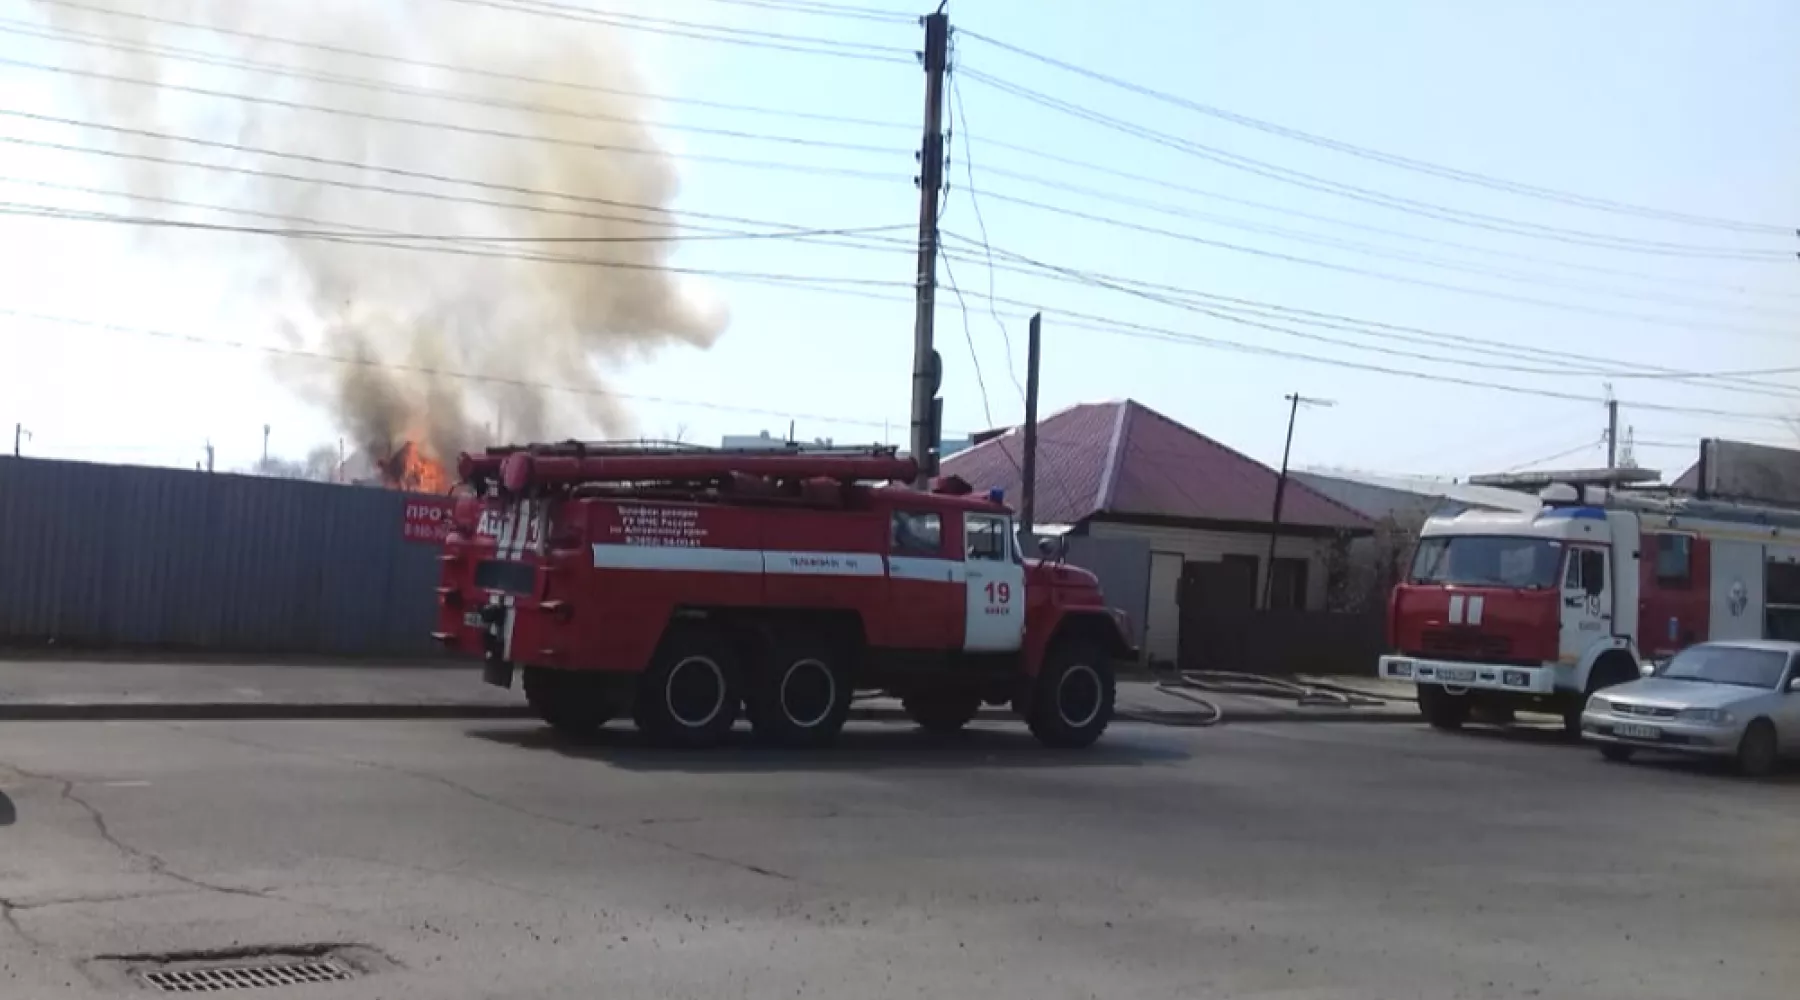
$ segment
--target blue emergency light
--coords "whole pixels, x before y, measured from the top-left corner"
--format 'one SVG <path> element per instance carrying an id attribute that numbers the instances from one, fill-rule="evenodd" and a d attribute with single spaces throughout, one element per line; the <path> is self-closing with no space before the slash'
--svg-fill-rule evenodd
<path id="1" fill-rule="evenodd" d="M 988 491 L 988 498 L 992 503 L 999 504 L 1003 504 L 1005 493 L 1003 488 L 993 488 Z"/>

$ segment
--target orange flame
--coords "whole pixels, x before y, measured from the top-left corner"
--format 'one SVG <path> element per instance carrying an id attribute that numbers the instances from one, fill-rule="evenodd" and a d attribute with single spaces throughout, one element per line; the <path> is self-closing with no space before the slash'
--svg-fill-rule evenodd
<path id="1" fill-rule="evenodd" d="M 383 479 L 391 488 L 413 492 L 439 494 L 446 493 L 454 479 L 443 464 L 428 454 L 415 442 L 406 442 L 383 465 Z"/>

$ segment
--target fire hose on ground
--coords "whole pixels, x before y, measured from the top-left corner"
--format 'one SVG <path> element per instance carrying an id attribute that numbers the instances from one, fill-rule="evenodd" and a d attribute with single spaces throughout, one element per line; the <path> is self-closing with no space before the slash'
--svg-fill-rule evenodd
<path id="1" fill-rule="evenodd" d="M 1239 672 L 1216 670 L 1157 671 L 1156 691 L 1183 700 L 1212 714 L 1200 719 L 1173 719 L 1160 713 L 1120 713 L 1120 717 L 1166 725 L 1201 727 L 1216 725 L 1226 717 L 1224 708 L 1205 695 L 1245 695 L 1293 701 L 1297 706 L 1353 709 L 1378 707 L 1388 703 L 1411 700 L 1318 681 L 1298 681 Z"/>

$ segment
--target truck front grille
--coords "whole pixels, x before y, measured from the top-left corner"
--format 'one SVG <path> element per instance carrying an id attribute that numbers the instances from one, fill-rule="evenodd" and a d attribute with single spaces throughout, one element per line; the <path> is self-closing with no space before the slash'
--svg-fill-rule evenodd
<path id="1" fill-rule="evenodd" d="M 1426 655 L 1434 655 L 1491 660 L 1507 660 L 1512 650 L 1511 640 L 1506 636 L 1483 633 L 1469 629 L 1427 628 L 1422 631 L 1420 652 Z"/>

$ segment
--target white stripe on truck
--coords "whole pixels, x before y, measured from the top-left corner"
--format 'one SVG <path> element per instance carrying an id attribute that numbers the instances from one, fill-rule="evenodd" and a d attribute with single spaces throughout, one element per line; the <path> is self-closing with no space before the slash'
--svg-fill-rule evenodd
<path id="1" fill-rule="evenodd" d="M 706 547 L 617 545 L 596 543 L 592 547 L 595 568 L 686 572 L 751 573 L 867 578 L 888 575 L 901 579 L 960 582 L 964 579 L 962 564 L 949 560 L 900 557 L 885 561 L 882 556 L 866 553 L 734 549 Z"/>

